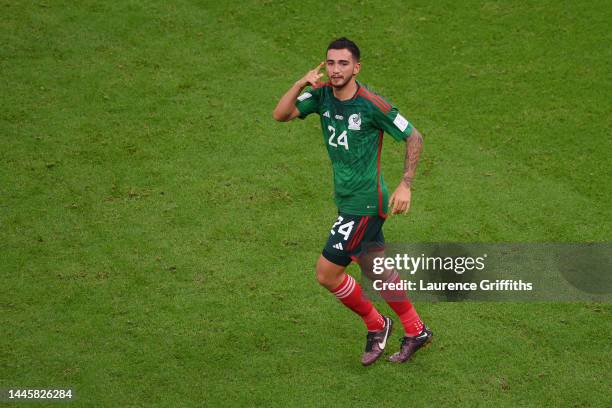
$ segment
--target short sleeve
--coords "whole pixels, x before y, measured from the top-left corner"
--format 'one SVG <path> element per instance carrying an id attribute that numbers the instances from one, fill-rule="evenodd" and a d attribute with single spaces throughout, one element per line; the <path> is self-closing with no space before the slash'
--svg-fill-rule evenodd
<path id="1" fill-rule="evenodd" d="M 295 103 L 296 108 L 300 111 L 299 119 L 303 119 L 312 113 L 319 113 L 320 88 L 315 89 L 309 89 L 302 93 L 297 99 Z"/>
<path id="2" fill-rule="evenodd" d="M 404 117 L 400 113 L 397 108 L 393 107 L 386 113 L 377 109 L 375 117 L 378 126 L 383 130 L 392 136 L 395 140 L 400 141 L 406 140 L 411 133 L 414 126 Z"/>

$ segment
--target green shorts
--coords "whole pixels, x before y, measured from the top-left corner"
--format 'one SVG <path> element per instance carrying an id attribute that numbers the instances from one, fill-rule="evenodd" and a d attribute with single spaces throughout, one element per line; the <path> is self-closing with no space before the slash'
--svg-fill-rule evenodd
<path id="1" fill-rule="evenodd" d="M 370 246 L 374 246 L 379 248 L 384 246 L 384 237 L 382 229 L 385 220 L 378 216 L 369 216 L 353 215 L 344 213 L 340 213 L 331 229 L 329 237 L 321 254 L 331 262 L 342 266 L 346 266 L 350 263 L 352 259 L 357 257 Z"/>

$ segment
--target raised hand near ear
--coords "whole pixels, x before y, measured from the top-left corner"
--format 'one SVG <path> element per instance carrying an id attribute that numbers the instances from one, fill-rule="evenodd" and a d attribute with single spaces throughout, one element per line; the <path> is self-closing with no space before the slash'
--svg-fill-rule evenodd
<path id="1" fill-rule="evenodd" d="M 325 62 L 321 62 L 317 67 L 307 72 L 305 76 L 300 80 L 300 86 L 304 86 L 308 85 L 315 86 L 324 75 L 325 74 L 319 72 L 323 66 L 324 66 Z"/>

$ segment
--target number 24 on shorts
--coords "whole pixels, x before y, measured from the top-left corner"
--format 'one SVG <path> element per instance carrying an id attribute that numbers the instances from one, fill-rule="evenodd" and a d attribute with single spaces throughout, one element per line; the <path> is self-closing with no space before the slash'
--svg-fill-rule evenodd
<path id="1" fill-rule="evenodd" d="M 345 219 L 341 216 L 339 216 L 337 220 L 333 225 L 331 230 L 331 234 L 333 235 L 337 232 L 343 235 L 345 242 L 349 237 L 354 225 L 355 221 L 353 220 L 343 224 L 342 223 Z M 338 226 L 337 230 L 335 232 L 336 226 Z"/>

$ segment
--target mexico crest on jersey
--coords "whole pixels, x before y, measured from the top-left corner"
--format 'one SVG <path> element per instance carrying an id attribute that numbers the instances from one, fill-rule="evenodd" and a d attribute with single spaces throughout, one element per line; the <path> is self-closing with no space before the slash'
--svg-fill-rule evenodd
<path id="1" fill-rule="evenodd" d="M 348 121 L 348 129 L 351 130 L 360 130 L 361 122 L 361 120 L 360 113 L 356 113 L 349 116 Z"/>

